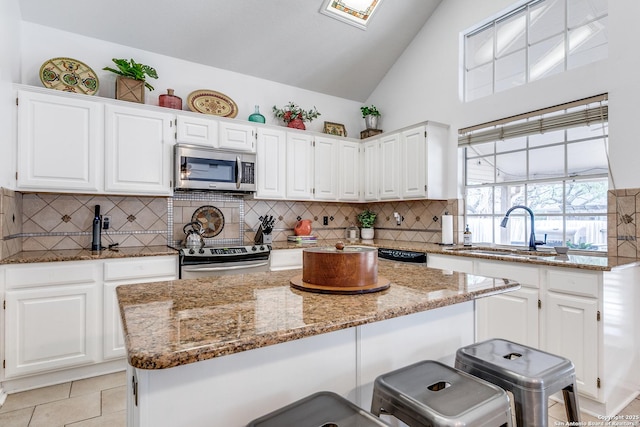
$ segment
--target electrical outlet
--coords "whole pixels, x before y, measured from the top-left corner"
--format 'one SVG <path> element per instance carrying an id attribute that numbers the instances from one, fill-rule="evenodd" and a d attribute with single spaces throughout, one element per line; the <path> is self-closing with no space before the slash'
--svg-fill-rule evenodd
<path id="1" fill-rule="evenodd" d="M 329 220 L 328 216 L 323 216 L 323 225 L 327 226 L 328 224 L 328 220 Z"/>
<path id="2" fill-rule="evenodd" d="M 108 230 L 110 228 L 111 224 L 111 217 L 109 216 L 103 216 L 102 218 L 103 224 L 103 228 L 104 230 Z"/>

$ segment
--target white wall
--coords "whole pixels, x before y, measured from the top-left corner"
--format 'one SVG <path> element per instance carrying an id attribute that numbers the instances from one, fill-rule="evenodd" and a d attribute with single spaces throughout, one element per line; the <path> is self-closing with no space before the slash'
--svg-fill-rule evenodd
<path id="1" fill-rule="evenodd" d="M 335 122 L 344 124 L 350 137 L 359 138 L 359 132 L 365 127 L 359 111 L 361 104 L 357 102 L 313 92 L 237 73 L 202 65 L 158 54 L 83 36 L 27 22 L 21 22 L 22 48 L 22 68 L 21 83 L 41 87 L 38 73 L 43 62 L 50 58 L 63 56 L 73 58 L 85 63 L 97 73 L 100 81 L 98 96 L 113 98 L 115 93 L 115 74 L 101 70 L 106 66 L 114 66 L 112 58 L 133 58 L 138 62 L 152 66 L 158 71 L 159 79 L 148 79 L 155 90 L 146 94 L 146 104 L 158 105 L 158 95 L 165 94 L 167 88 L 173 88 L 176 95 L 181 97 L 185 108 L 188 94 L 195 90 L 206 89 L 221 92 L 233 99 L 238 106 L 239 112 L 236 119 L 245 120 L 254 112 L 254 105 L 258 105 L 268 124 L 284 124 L 275 119 L 271 111 L 273 105 L 281 107 L 291 100 L 307 110 L 315 106 L 322 115 L 310 123 L 305 123 L 308 130 L 322 132 L 324 121 Z"/>
<path id="2" fill-rule="evenodd" d="M 15 99 L 11 94 L 12 83 L 19 81 L 20 67 L 20 43 L 19 30 L 20 14 L 17 0 L 1 0 L 0 5 L 0 127 L 3 131 L 0 137 L 0 181 L 0 187 L 12 188 L 12 178 L 15 172 L 13 144 L 15 137 L 13 122 L 15 118 Z"/>
<path id="3" fill-rule="evenodd" d="M 455 151 L 457 129 L 605 92 L 610 94 L 610 152 L 616 188 L 640 188 L 640 174 L 636 173 L 637 161 L 640 157 L 640 145 L 635 140 L 635 126 L 640 108 L 640 58 L 637 53 L 640 28 L 636 21 L 640 11 L 640 2 L 633 0 L 609 1 L 609 59 L 465 104 L 460 101 L 460 35 L 469 28 L 498 14 L 517 2 L 510 0 L 496 0 L 482 2 L 471 0 L 446 0 L 441 3 L 437 10 L 366 102 L 376 104 L 383 113 L 383 129 L 394 129 L 425 120 L 435 120 L 451 125 L 450 150 Z M 460 170 L 453 154 L 448 165 L 449 186 L 448 191 L 451 196 L 455 196 Z"/>

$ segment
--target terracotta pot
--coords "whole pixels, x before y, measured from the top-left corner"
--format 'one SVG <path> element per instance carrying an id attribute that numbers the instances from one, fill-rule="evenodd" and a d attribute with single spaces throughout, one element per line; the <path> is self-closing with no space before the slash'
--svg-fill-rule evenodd
<path id="1" fill-rule="evenodd" d="M 305 130 L 306 128 L 302 119 L 297 119 L 297 118 L 288 122 L 287 127 L 298 129 Z"/>
<path id="2" fill-rule="evenodd" d="M 311 226 L 311 220 L 301 220 L 296 223 L 296 225 L 294 229 L 295 235 L 300 236 L 307 236 L 311 234 L 312 227 Z"/>

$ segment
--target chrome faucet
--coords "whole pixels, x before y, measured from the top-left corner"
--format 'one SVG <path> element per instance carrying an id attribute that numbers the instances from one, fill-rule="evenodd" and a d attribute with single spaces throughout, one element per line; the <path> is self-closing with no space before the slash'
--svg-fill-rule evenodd
<path id="1" fill-rule="evenodd" d="M 506 228 L 510 213 L 514 210 L 520 208 L 525 210 L 529 213 L 531 221 L 531 230 L 529 240 L 529 251 L 536 251 L 536 245 L 541 245 L 547 242 L 537 241 L 535 240 L 534 219 L 534 215 L 533 211 L 529 208 L 523 205 L 516 205 L 507 210 L 506 214 L 501 223 L 501 228 Z"/>

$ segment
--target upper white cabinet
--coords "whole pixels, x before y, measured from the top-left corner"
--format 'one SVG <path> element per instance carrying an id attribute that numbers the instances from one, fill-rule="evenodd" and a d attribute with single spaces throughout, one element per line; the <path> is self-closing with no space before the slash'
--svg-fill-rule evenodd
<path id="1" fill-rule="evenodd" d="M 145 110 L 117 105 L 106 105 L 105 110 L 105 190 L 110 193 L 172 195 L 171 174 L 172 146 L 174 142 L 172 131 L 173 114 Z"/>
<path id="2" fill-rule="evenodd" d="M 373 201 L 378 200 L 378 191 L 380 180 L 379 166 L 380 145 L 380 141 L 376 139 L 377 140 L 368 141 L 363 144 L 362 164 L 363 174 L 363 185 L 364 201 Z"/>
<path id="3" fill-rule="evenodd" d="M 313 198 L 314 163 L 313 158 L 313 136 L 302 132 L 289 132 L 287 135 L 287 157 L 286 168 L 287 172 L 286 183 L 287 188 L 286 193 L 286 198 L 294 200 L 309 200 Z"/>
<path id="4" fill-rule="evenodd" d="M 219 124 L 219 138 L 218 147 L 222 149 L 227 149 L 237 151 L 256 152 L 255 143 L 256 145 L 256 127 L 254 126 L 238 123 L 227 122 L 221 121 Z"/>
<path id="5" fill-rule="evenodd" d="M 399 181 L 400 173 L 400 157 L 401 151 L 399 134 L 392 134 L 380 138 L 379 159 L 379 172 L 380 180 L 378 197 L 381 200 L 400 199 L 400 185 Z"/>
<path id="6" fill-rule="evenodd" d="M 256 162 L 256 177 L 257 187 L 256 198 L 273 199 L 282 199 L 286 198 L 286 178 L 287 174 L 286 165 L 287 154 L 286 150 L 287 146 L 287 134 L 284 130 L 280 130 L 267 128 L 258 128 L 257 133 Z"/>
<path id="7" fill-rule="evenodd" d="M 314 199 L 319 200 L 337 200 L 338 196 L 338 141 L 330 138 L 322 137 L 316 137 L 314 144 L 314 186 L 315 190 L 314 195 Z"/>
<path id="8" fill-rule="evenodd" d="M 183 143 L 208 147 L 211 148 L 217 147 L 218 143 L 218 122 L 210 118 L 200 117 L 195 117 L 183 115 L 178 115 L 176 119 L 176 139 L 178 143 Z"/>
<path id="9" fill-rule="evenodd" d="M 426 197 L 426 190 L 427 186 L 426 181 L 426 171 L 427 167 L 426 160 L 426 147 L 427 143 L 426 132 L 426 127 L 422 126 L 401 133 L 401 167 L 399 168 L 402 198 L 413 198 Z"/>
<path id="10" fill-rule="evenodd" d="M 360 185 L 361 181 L 360 176 L 361 171 L 360 164 L 360 143 L 348 141 L 340 141 L 338 148 L 338 178 L 339 190 L 338 199 L 344 201 L 358 201 L 360 197 Z"/>
<path id="11" fill-rule="evenodd" d="M 23 190 L 50 190 L 58 192 L 98 192 L 102 186 L 103 117 L 103 109 L 100 103 L 88 99 L 68 97 L 19 90 L 18 95 L 18 109 L 17 188 Z"/>

